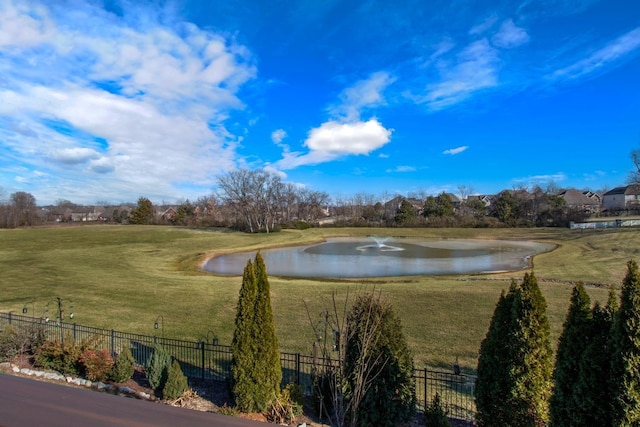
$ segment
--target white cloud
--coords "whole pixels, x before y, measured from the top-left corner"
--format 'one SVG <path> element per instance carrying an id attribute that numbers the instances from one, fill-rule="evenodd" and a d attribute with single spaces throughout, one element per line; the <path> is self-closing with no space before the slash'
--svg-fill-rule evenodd
<path id="1" fill-rule="evenodd" d="M 513 48 L 519 46 L 528 42 L 530 37 L 524 29 L 516 26 L 511 19 L 510 19 L 503 22 L 498 32 L 492 37 L 492 41 L 495 46 L 502 48 Z"/>
<path id="2" fill-rule="evenodd" d="M 25 2 L 7 0 L 0 5 L 0 48 L 12 48 L 30 46 L 36 45 L 46 41 L 52 36 L 53 30 L 53 24 L 46 9 L 39 5 L 29 5 Z"/>
<path id="3" fill-rule="evenodd" d="M 637 54 L 640 47 L 640 26 L 624 34 L 590 55 L 590 56 L 575 63 L 567 67 L 555 71 L 551 77 L 554 79 L 573 79 L 582 77 L 596 72 L 616 61 L 620 61 L 624 57 L 633 53 Z"/>
<path id="4" fill-rule="evenodd" d="M 416 171 L 416 168 L 412 166 L 400 165 L 393 169 L 387 169 L 386 172 L 389 173 L 396 172 L 403 173 L 408 172 L 412 172 Z"/>
<path id="5" fill-rule="evenodd" d="M 469 44 L 457 57 L 456 62 L 452 65 L 442 60 L 440 67 L 442 76 L 442 81 L 428 85 L 426 95 L 419 97 L 416 101 L 420 103 L 425 103 L 431 110 L 438 110 L 448 107 L 466 99 L 474 93 L 483 89 L 490 88 L 498 85 L 497 73 L 498 63 L 498 53 L 485 38 Z"/>
<path id="6" fill-rule="evenodd" d="M 54 193 L 49 196 L 69 198 L 75 193 L 64 194 L 67 182 L 83 182 L 85 190 L 75 201 L 102 199 L 118 194 L 117 200 L 134 200 L 141 194 L 157 194 L 193 197 L 181 190 L 182 183 L 189 182 L 208 191 L 217 174 L 234 167 L 236 137 L 228 132 L 224 124 L 231 111 L 243 107 L 237 95 L 240 86 L 257 74 L 250 53 L 232 40 L 187 23 L 164 24 L 159 21 L 161 13 L 148 5 L 139 7 L 132 16 L 119 17 L 99 8 L 99 3 L 79 1 L 71 11 L 54 2 L 40 3 L 36 1 L 0 4 L 0 81 L 0 119 L 13 124 L 0 130 L 2 141 L 15 155 L 14 161 L 28 165 L 30 169 L 45 170 Z M 118 176 L 111 177 L 107 186 L 99 175 L 116 171 Z M 62 166 L 87 163 L 85 170 Z M 90 196 L 90 188 L 105 196 Z M 55 123 L 64 123 L 64 132 L 57 128 Z"/>
<path id="7" fill-rule="evenodd" d="M 485 19 L 485 20 L 478 24 L 472 27 L 469 31 L 469 35 L 480 35 L 484 33 L 495 25 L 498 20 L 498 16 L 496 14 L 492 14 Z"/>
<path id="8" fill-rule="evenodd" d="M 516 178 L 512 181 L 522 183 L 527 183 L 533 185 L 542 183 L 563 181 L 567 179 L 566 174 L 561 172 L 553 174 L 547 174 L 535 175 L 527 177 L 520 178 Z"/>
<path id="9" fill-rule="evenodd" d="M 84 163 L 99 156 L 99 153 L 92 149 L 88 148 L 77 147 L 75 148 L 64 148 L 53 152 L 50 157 L 55 161 L 65 164 L 77 164 Z"/>
<path id="10" fill-rule="evenodd" d="M 368 79 L 358 81 L 354 85 L 343 90 L 339 96 L 341 102 L 338 106 L 333 106 L 329 109 L 333 116 L 339 117 L 347 121 L 355 121 L 360 119 L 360 115 L 363 109 L 384 106 L 386 102 L 382 94 L 385 89 L 395 81 L 395 78 L 385 72 L 377 72 L 370 75 Z"/>
<path id="11" fill-rule="evenodd" d="M 461 146 L 456 148 L 450 149 L 443 151 L 443 154 L 450 155 L 455 155 L 461 153 L 465 151 L 470 147 L 467 146 Z"/>
<path id="12" fill-rule="evenodd" d="M 358 122 L 344 123 L 333 121 L 326 122 L 310 131 L 305 145 L 309 150 L 307 154 L 299 153 L 284 153 L 284 157 L 276 163 L 277 167 L 285 170 L 304 165 L 309 165 L 323 163 L 349 155 L 367 155 L 371 152 L 387 144 L 390 140 L 392 130 L 384 128 L 375 118 L 365 122 Z"/>
<path id="13" fill-rule="evenodd" d="M 278 130 L 273 131 L 271 135 L 271 137 L 272 141 L 278 145 L 286 138 L 287 134 L 285 130 L 281 129 L 276 129 Z"/>

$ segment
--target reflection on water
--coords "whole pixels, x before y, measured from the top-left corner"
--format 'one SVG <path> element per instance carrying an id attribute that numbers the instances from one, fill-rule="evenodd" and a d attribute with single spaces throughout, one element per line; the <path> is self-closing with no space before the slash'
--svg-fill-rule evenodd
<path id="1" fill-rule="evenodd" d="M 335 238 L 319 244 L 286 248 L 261 250 L 270 275 L 297 277 L 354 278 L 396 276 L 451 274 L 461 274 L 520 270 L 528 267 L 533 255 L 552 250 L 556 245 L 533 242 L 523 242 L 488 240 L 435 240 L 395 238 L 378 239 Z M 241 275 L 248 260 L 255 258 L 255 251 L 218 256 L 207 260 L 203 266 L 205 270 L 213 273 L 227 275 Z"/>

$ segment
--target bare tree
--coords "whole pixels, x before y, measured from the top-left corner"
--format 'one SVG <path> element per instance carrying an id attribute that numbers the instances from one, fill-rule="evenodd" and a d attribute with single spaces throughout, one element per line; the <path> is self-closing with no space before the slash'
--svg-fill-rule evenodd
<path id="1" fill-rule="evenodd" d="M 375 379 L 382 371 L 389 357 L 375 350 L 379 339 L 382 318 L 375 315 L 373 303 L 367 307 L 367 311 L 358 320 L 358 328 L 350 326 L 349 316 L 350 296 L 348 292 L 343 303 L 338 301 L 337 294 L 332 292 L 331 309 L 326 309 L 320 313 L 320 322 L 315 322 L 310 313 L 309 308 L 305 305 L 314 334 L 318 341 L 314 346 L 315 351 L 319 350 L 321 359 L 316 372 L 318 392 L 321 397 L 320 411 L 328 416 L 331 424 L 337 427 L 356 426 L 358 422 L 358 411 L 361 403 Z M 355 351 L 358 359 L 348 368 L 344 362 L 346 354 Z M 380 295 L 372 293 L 371 297 L 380 299 Z M 347 388 L 349 395 L 344 395 Z M 324 402 L 329 407 L 322 407 Z M 357 350 L 350 347 L 356 346 Z"/>
<path id="2" fill-rule="evenodd" d="M 633 163 L 636 169 L 636 170 L 631 172 L 628 180 L 629 184 L 640 184 L 640 148 L 631 151 L 630 156 Z"/>

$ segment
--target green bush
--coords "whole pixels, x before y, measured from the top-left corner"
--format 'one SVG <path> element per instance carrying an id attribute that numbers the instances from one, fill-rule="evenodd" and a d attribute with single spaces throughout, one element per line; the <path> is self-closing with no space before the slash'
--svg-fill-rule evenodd
<path id="1" fill-rule="evenodd" d="M 183 393 L 189 389 L 187 378 L 183 373 L 177 360 L 174 360 L 168 372 L 167 380 L 162 391 L 163 398 L 170 400 L 178 399 Z"/>
<path id="2" fill-rule="evenodd" d="M 65 375 L 81 376 L 82 368 L 79 362 L 83 349 L 68 339 L 66 342 L 58 341 L 47 341 L 39 347 L 35 355 L 35 360 L 36 366 L 59 372 Z"/>
<path id="3" fill-rule="evenodd" d="M 99 350 L 91 349 L 85 349 L 82 353 L 78 361 L 83 370 L 83 376 L 89 380 L 94 381 L 105 381 L 107 378 L 114 364 L 113 358 L 106 349 Z"/>
<path id="4" fill-rule="evenodd" d="M 158 395 L 162 395 L 162 391 L 167 380 L 168 372 L 171 366 L 172 356 L 167 352 L 166 352 L 162 346 L 158 344 L 154 348 L 154 350 L 145 367 L 146 375 L 151 387 Z"/>
<path id="5" fill-rule="evenodd" d="M 135 370 L 135 361 L 130 350 L 128 346 L 125 346 L 121 352 L 117 354 L 114 364 L 109 375 L 109 377 L 112 381 L 120 383 L 125 382 L 130 379 L 133 375 Z"/>
<path id="6" fill-rule="evenodd" d="M 424 410 L 425 424 L 428 427 L 450 427 L 450 422 L 448 418 L 448 412 L 444 406 L 442 405 L 440 397 L 438 393 L 436 393 L 430 405 Z"/>

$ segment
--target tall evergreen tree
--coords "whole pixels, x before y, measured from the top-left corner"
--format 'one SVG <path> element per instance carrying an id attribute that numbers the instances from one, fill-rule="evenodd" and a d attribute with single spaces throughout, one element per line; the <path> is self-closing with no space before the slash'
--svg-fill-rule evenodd
<path id="1" fill-rule="evenodd" d="M 622 284 L 620 308 L 616 315 L 612 330 L 613 350 L 611 365 L 614 423 L 618 426 L 640 426 L 640 289 L 640 276 L 637 263 L 632 260 L 627 263 L 628 270 Z"/>
<path id="2" fill-rule="evenodd" d="M 244 412 L 250 412 L 257 409 L 254 387 L 253 368 L 255 362 L 256 346 L 253 339 L 254 333 L 254 309 L 258 290 L 253 265 L 249 259 L 245 268 L 236 311 L 235 326 L 231 347 L 232 357 L 231 363 L 232 383 L 232 391 L 238 408 Z"/>
<path id="3" fill-rule="evenodd" d="M 258 252 L 255 259 L 255 274 L 257 289 L 257 294 L 254 311 L 254 331 L 253 341 L 257 351 L 253 366 L 256 390 L 256 404 L 260 411 L 264 411 L 279 392 L 282 375 L 279 350 L 273 317 L 270 296 L 270 286 L 266 267 L 262 255 Z"/>
<path id="4" fill-rule="evenodd" d="M 573 288 L 569 309 L 563 327 L 563 331 L 559 339 L 554 372 L 553 376 L 554 382 L 554 387 L 550 402 L 550 425 L 560 427 L 585 426 L 581 423 L 577 423 L 575 416 L 579 403 L 576 399 L 581 399 L 574 391 L 577 384 L 576 380 L 580 371 L 580 361 L 591 339 L 591 320 L 592 314 L 590 306 L 590 299 L 584 288 L 584 284 L 580 282 Z"/>
<path id="5" fill-rule="evenodd" d="M 610 370 L 612 347 L 610 334 L 618 304 L 615 292 L 611 287 L 608 301 L 605 307 L 601 307 L 599 303 L 595 304 L 592 310 L 592 316 L 589 329 L 590 341 L 581 358 L 579 372 L 574 390 L 574 397 L 577 407 L 573 414 L 573 425 L 588 426 L 612 426 L 612 406 Z"/>
<path id="6" fill-rule="evenodd" d="M 514 300 L 513 311 L 514 320 L 516 325 L 512 342 L 514 357 L 511 373 L 513 383 L 511 408 L 512 412 L 512 425 L 521 427 L 546 425 L 549 420 L 548 405 L 552 389 L 553 357 L 550 341 L 550 327 L 546 313 L 546 302 L 539 288 L 534 274 L 525 273 L 521 287 Z"/>
<path id="7" fill-rule="evenodd" d="M 546 425 L 548 418 L 548 402 L 551 392 L 553 363 L 551 347 L 549 339 L 550 328 L 546 314 L 546 304 L 533 274 L 526 273 L 520 287 L 512 282 L 509 293 L 501 296 L 493 315 L 489 330 L 481 346 L 476 390 L 477 420 L 481 426 L 522 427 Z"/>
<path id="8" fill-rule="evenodd" d="M 477 409 L 476 418 L 480 426 L 506 426 L 509 418 L 509 408 L 505 403 L 510 399 L 510 371 L 511 349 L 509 340 L 513 332 L 512 311 L 513 302 L 517 289 L 516 281 L 512 281 L 508 293 L 502 292 L 495 309 L 486 336 L 481 344 L 477 370 L 477 377 L 475 391 L 476 405 Z"/>

